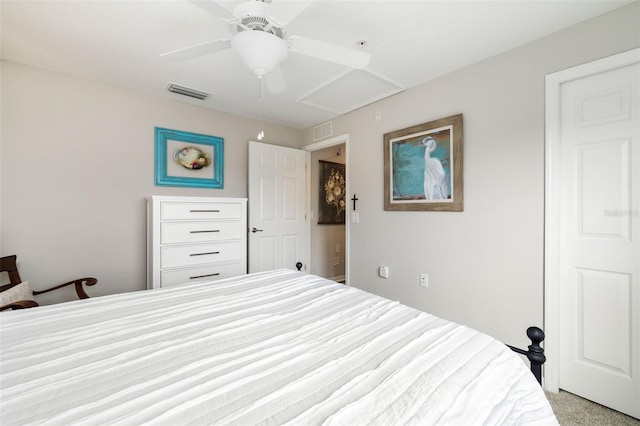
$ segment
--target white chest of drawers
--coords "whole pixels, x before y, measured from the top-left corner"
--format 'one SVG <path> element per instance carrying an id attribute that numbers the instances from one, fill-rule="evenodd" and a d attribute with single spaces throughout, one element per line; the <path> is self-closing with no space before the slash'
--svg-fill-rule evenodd
<path id="1" fill-rule="evenodd" d="M 179 197 L 169 196 L 154 196 L 147 199 L 148 227 L 147 255 L 148 259 L 147 287 L 151 289 L 192 282 L 211 281 L 247 273 L 247 200 L 242 198 Z"/>

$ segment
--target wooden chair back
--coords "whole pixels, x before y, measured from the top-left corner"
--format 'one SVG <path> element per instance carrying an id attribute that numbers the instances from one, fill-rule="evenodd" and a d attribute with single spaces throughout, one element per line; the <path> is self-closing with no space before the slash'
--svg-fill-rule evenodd
<path id="1" fill-rule="evenodd" d="M 0 292 L 4 291 L 22 282 L 22 280 L 19 274 L 16 261 L 17 257 L 16 255 L 13 255 L 0 258 L 0 272 L 7 272 L 9 277 L 10 283 L 0 286 Z"/>

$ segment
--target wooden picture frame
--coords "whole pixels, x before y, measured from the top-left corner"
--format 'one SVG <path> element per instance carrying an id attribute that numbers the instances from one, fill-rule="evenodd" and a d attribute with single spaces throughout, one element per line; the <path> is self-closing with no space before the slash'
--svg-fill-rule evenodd
<path id="1" fill-rule="evenodd" d="M 219 189 L 223 188 L 224 172 L 224 138 L 206 135 L 157 127 L 155 127 L 155 186 L 172 186 L 210 188 Z"/>
<path id="2" fill-rule="evenodd" d="M 345 224 L 346 201 L 346 187 L 345 164 L 319 160 L 319 184 L 318 225 L 328 225 Z"/>
<path id="3" fill-rule="evenodd" d="M 392 211 L 463 211 L 463 115 L 459 114 L 384 134 L 384 209 Z"/>

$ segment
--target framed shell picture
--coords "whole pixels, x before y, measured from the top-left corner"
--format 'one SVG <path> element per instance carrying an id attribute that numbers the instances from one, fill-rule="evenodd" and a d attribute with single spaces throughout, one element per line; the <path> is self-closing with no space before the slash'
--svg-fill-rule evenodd
<path id="1" fill-rule="evenodd" d="M 341 224 L 345 224 L 346 196 L 346 188 L 345 165 L 343 164 L 319 160 L 319 193 L 318 216 L 318 224 L 326 225 Z"/>
<path id="2" fill-rule="evenodd" d="M 212 188 L 218 189 L 223 188 L 224 170 L 224 140 L 220 137 L 206 135 L 157 127 L 155 127 L 155 185 L 160 186 L 174 186 Z"/>

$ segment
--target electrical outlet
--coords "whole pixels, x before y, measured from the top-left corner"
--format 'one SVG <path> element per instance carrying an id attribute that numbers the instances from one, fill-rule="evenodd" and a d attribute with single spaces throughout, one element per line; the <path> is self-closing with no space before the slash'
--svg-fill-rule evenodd
<path id="1" fill-rule="evenodd" d="M 421 273 L 420 276 L 420 286 L 426 288 L 428 288 L 428 274 L 426 273 Z"/>
<path id="2" fill-rule="evenodd" d="M 336 266 L 340 264 L 340 260 L 339 257 L 333 257 L 333 265 Z"/>
<path id="3" fill-rule="evenodd" d="M 389 268 L 386 266 L 380 266 L 378 270 L 378 275 L 383 278 L 388 278 L 389 274 Z"/>

